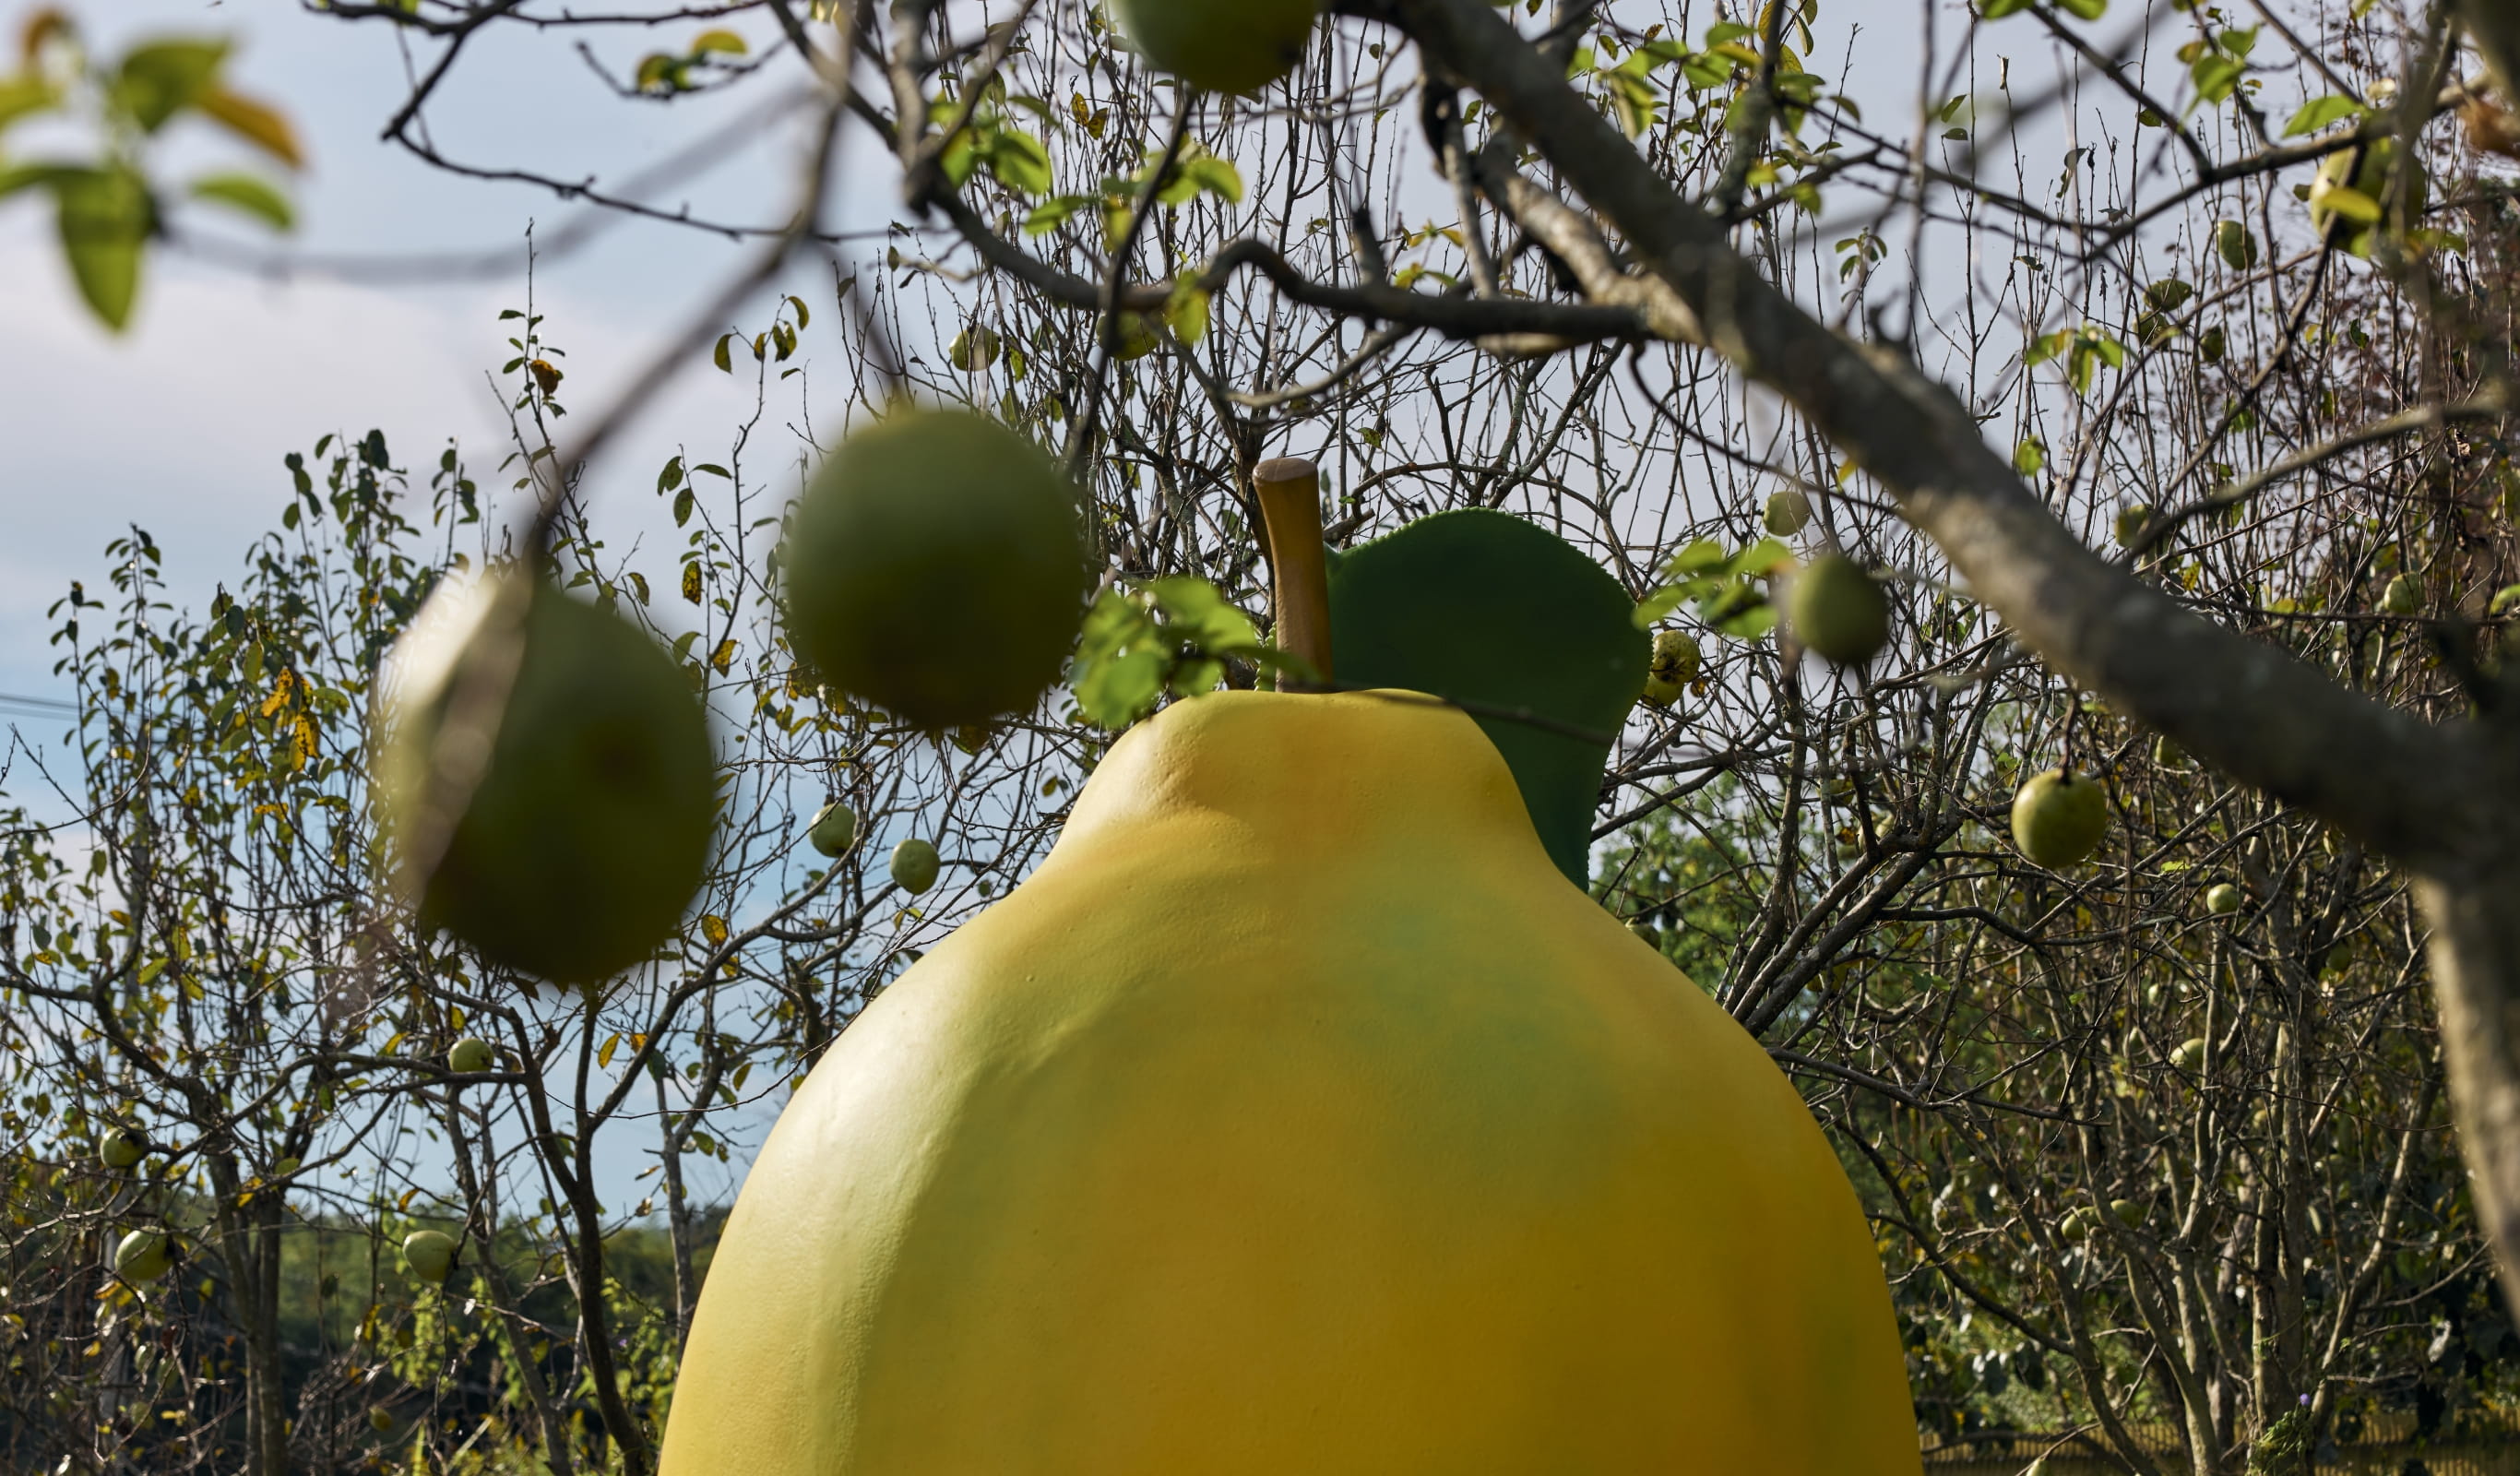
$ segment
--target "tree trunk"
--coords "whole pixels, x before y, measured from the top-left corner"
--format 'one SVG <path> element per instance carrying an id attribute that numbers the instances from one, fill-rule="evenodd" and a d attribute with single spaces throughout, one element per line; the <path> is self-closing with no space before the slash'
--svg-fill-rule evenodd
<path id="1" fill-rule="evenodd" d="M 2420 878 L 2416 891 L 2433 928 L 2430 952 L 2454 1112 L 2481 1226 L 2495 1252 L 2508 1306 L 2520 1313 L 2520 867 L 2505 866 L 2471 876 Z"/>
<path id="2" fill-rule="evenodd" d="M 699 1288 L 694 1266 L 694 1227 L 682 1171 L 682 1132 L 678 1115 L 671 1110 L 664 1077 L 660 1073 L 655 1082 L 662 1140 L 660 1157 L 666 1194 L 670 1243 L 674 1275 L 675 1319 L 675 1348 L 678 1357 L 689 1336 Z"/>

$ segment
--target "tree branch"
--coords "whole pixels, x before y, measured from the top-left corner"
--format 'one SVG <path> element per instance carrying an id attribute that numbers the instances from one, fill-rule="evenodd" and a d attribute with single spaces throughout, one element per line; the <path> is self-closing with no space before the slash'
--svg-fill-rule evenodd
<path id="1" fill-rule="evenodd" d="M 1479 0 L 1347 0 L 1346 11 L 1402 24 L 1435 65 L 1468 82 L 1621 233 L 1707 328 L 1709 343 L 1752 379 L 1778 391 L 1893 493 L 1905 516 L 1942 548 L 1975 592 L 2048 660 L 2236 779 L 2326 819 L 2380 851 L 2420 868 L 2467 871 L 2487 862 L 2497 846 L 2474 800 L 2486 767 L 2483 737 L 2470 726 L 2437 728 L 2348 691 L 2283 651 L 2210 624 L 2088 550 L 2033 497 L 1958 398 L 1901 355 L 1841 337 L 1800 308 L 1732 248 L 1721 226 L 1684 199 L 1494 11 Z"/>

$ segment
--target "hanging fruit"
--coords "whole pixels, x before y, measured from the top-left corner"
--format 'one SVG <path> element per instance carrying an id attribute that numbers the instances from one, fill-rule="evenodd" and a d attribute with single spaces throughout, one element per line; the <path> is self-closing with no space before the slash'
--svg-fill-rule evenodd
<path id="1" fill-rule="evenodd" d="M 395 649 L 384 684 L 386 739 L 375 776 L 405 892 L 418 895 L 420 918 L 454 934 L 494 962 L 558 984 L 593 987 L 647 958 L 674 934 L 705 870 L 716 812 L 715 767 L 700 698 L 672 653 L 618 614 L 573 599 L 547 581 L 511 566 L 486 577 L 454 576 L 437 589 Z M 434 842 L 434 862 L 413 852 Z M 467 731 L 446 733 L 451 714 Z"/>

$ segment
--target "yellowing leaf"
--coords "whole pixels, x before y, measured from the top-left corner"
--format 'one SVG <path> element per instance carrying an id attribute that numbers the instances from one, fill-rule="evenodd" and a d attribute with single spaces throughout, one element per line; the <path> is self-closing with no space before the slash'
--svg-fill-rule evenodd
<path id="1" fill-rule="evenodd" d="M 727 920 L 717 915 L 706 915 L 701 919 L 702 933 L 712 947 L 723 945 L 731 934 Z"/>
<path id="2" fill-rule="evenodd" d="M 697 562 L 685 564 L 681 584 L 682 599 L 698 605 L 702 600 L 702 583 L 700 569 Z"/>
<path id="3" fill-rule="evenodd" d="M 292 169 L 303 167 L 304 155 L 289 119 L 267 104 L 214 86 L 194 101 L 196 109 L 231 133 L 262 150 Z"/>

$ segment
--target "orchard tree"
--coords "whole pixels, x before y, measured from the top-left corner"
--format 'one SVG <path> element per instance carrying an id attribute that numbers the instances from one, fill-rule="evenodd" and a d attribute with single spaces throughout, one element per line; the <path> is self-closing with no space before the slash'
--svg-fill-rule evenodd
<path id="1" fill-rule="evenodd" d="M 1853 64 L 1884 18 L 1864 7 L 1391 0 L 1338 6 L 1272 64 L 1207 92 L 1132 55 L 1105 10 L 1077 4 L 630 6 L 600 16 L 471 0 L 310 6 L 427 55 L 385 136 L 438 168 L 538 183 L 577 207 L 756 241 L 757 253 L 613 402 L 562 423 L 529 319 L 511 369 L 522 478 L 488 507 L 581 588 L 671 639 L 732 733 L 726 818 L 683 951 L 576 1012 L 544 1008 L 360 882 L 381 956 L 410 962 L 431 1049 L 477 1028 L 516 1065 L 435 1108 L 460 1171 L 449 1221 L 501 1244 L 501 1163 L 529 1167 L 558 1190 L 530 1221 L 575 1302 L 575 1356 L 550 1363 L 518 1320 L 530 1284 L 485 1292 L 518 1347 L 515 1416 L 547 1460 L 648 1465 L 657 1388 L 614 1364 L 593 1144 L 652 1104 L 676 1276 L 668 1326 L 687 1319 L 697 1256 L 682 1165 L 723 1146 L 705 1112 L 807 1064 L 919 939 L 1022 874 L 1112 730 L 1178 694 L 1261 679 L 1242 630 L 1274 622 L 1253 474 L 1272 456 L 1315 458 L 1340 549 L 1447 508 L 1499 508 L 1550 528 L 1621 579 L 1660 637 L 1654 696 L 1617 735 L 1596 820 L 1597 887 L 1800 1074 L 1860 1170 L 1906 1289 L 1921 1411 L 1947 1435 L 2021 1419 L 2089 1423 L 2138 1470 L 2163 1468 L 2135 1427 L 2168 1421 L 2184 1469 L 2227 1472 L 2394 1399 L 2466 1400 L 2501 1375 L 2410 1345 L 2409 1307 L 2464 1329 L 2493 1317 L 2473 1235 L 2520 1236 L 2520 1049 L 2499 632 L 2514 584 L 2507 413 L 2513 125 L 2452 9 L 2381 3 L 1926 7 L 1918 70 L 1885 80 Z M 937 743 L 805 678 L 774 615 L 774 551 L 758 532 L 824 449 L 671 461 L 653 486 L 691 545 L 671 573 L 609 551 L 605 519 L 650 486 L 606 452 L 671 372 L 746 372 L 780 394 L 801 356 L 836 344 L 845 390 L 811 420 L 826 440 L 895 396 L 977 405 L 1059 453 L 1089 491 L 1102 588 L 1067 689 L 1032 714 Z M 448 153 L 425 127 L 455 76 L 500 32 L 566 37 L 630 109 L 801 81 L 771 100 L 805 134 L 796 201 L 758 217 L 702 218 L 654 189 Z M 1878 655 L 1777 620 L 1794 570 L 1847 555 L 1887 607 Z M 878 260 L 826 223 L 845 130 L 881 141 L 904 204 Z M 2097 854 L 2009 844 L 2013 791 L 2048 769 L 2107 796 Z M 919 814 L 957 891 L 907 910 L 865 866 L 880 816 Z M 828 798 L 859 813 L 858 846 L 829 870 L 779 862 Z M 2454 1099 L 2475 1197 L 2455 1185 L 2440 1142 Z M 62 1009 L 102 1007 L 95 983 L 44 982 Z M 603 1454 L 572 1444 L 576 1409 L 591 1408 Z M 2440 1023 L 2408 997 L 2429 970 Z"/>

